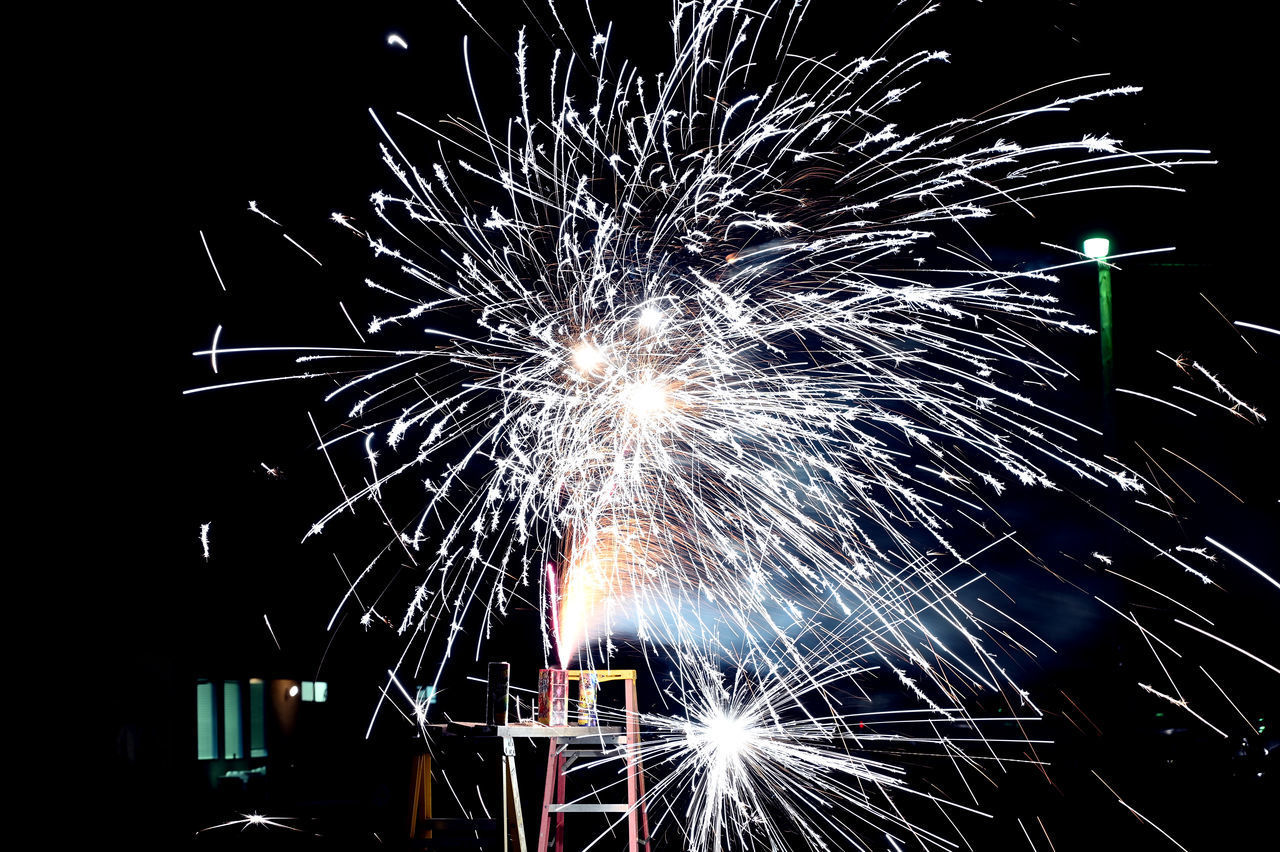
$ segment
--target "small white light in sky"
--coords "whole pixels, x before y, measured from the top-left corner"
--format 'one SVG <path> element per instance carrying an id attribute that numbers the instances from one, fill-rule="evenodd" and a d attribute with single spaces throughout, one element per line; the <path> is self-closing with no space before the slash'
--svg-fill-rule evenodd
<path id="1" fill-rule="evenodd" d="M 391 46 L 396 46 L 407 50 L 408 45 L 400 35 L 396 33 L 393 33 L 387 36 L 387 44 Z"/>

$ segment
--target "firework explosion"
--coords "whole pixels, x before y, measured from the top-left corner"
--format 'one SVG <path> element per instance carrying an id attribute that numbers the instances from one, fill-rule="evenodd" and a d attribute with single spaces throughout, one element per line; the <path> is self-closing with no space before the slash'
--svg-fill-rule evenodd
<path id="1" fill-rule="evenodd" d="M 369 347 L 307 350 L 299 360 L 341 380 L 324 401 L 344 405 L 345 426 L 321 438 L 326 457 L 358 458 L 361 470 L 341 472 L 344 499 L 311 527 L 310 538 L 355 507 L 397 519 L 395 541 L 417 571 L 412 593 L 391 618 L 405 648 L 391 677 L 439 676 L 465 630 L 488 631 L 520 599 L 539 600 L 545 655 L 561 665 L 608 666 L 624 636 L 678 672 L 677 717 L 645 716 L 647 765 L 667 773 L 650 795 L 686 799 L 690 848 L 871 848 L 881 834 L 947 849 L 955 845 L 904 818 L 889 794 L 924 796 L 889 757 L 870 758 L 867 744 L 934 745 L 943 762 L 1005 761 L 967 706 L 976 694 L 1003 694 L 1032 720 L 1040 709 L 1007 671 L 1005 636 L 957 593 L 983 577 L 954 531 L 979 527 L 1007 490 L 1095 489 L 1150 496 L 1159 486 L 1115 460 L 1080 449 L 1100 432 L 1024 391 L 1026 378 L 1050 384 L 1073 376 L 1039 345 L 1045 332 L 1090 333 L 1051 296 L 1057 270 L 1095 261 L 1064 250 L 1060 263 L 1034 270 L 998 268 L 973 235 L 979 219 L 1023 215 L 1046 198 L 1121 186 L 1166 189 L 1172 168 L 1207 163 L 1203 150 L 1127 150 L 1119 139 L 1071 132 L 1073 107 L 1138 93 L 1136 86 L 1092 87 L 1086 78 L 1048 87 L 972 118 L 908 125 L 896 117 L 947 53 L 809 58 L 788 51 L 809 5 L 711 1 L 676 7 L 671 64 L 655 74 L 613 56 L 608 24 L 581 49 L 535 63 L 523 29 L 515 38 L 514 109 L 487 103 L 442 130 L 403 115 L 399 131 L 375 114 L 394 188 L 372 195 L 377 229 L 360 230 L 343 214 L 335 222 L 367 239 L 379 266 L 367 284 L 397 306 L 368 323 Z M 827 688 L 873 670 L 889 672 L 919 709 L 893 721 L 932 726 L 933 737 L 865 730 L 868 719 L 838 709 Z M 971 756 L 945 727 L 964 726 L 986 756 Z M 716 657 L 760 674 L 721 679 Z M 376 559 L 355 577 L 339 608 L 369 581 Z M 408 480 L 427 489 L 423 498 L 387 495 Z M 1214 379 L 1221 402 L 1260 418 Z M 1138 539 L 1191 572 L 1183 557 L 1138 534 Z M 218 348 L 210 361 L 262 348 Z M 408 157 L 426 138 L 435 151 Z M 821 798 L 806 784 L 824 778 Z"/>

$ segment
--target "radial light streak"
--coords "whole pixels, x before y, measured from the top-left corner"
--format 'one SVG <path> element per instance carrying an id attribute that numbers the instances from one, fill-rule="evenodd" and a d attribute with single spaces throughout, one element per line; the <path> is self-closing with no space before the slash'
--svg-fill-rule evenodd
<path id="1" fill-rule="evenodd" d="M 282 821 L 296 819 L 291 817 L 270 817 L 255 813 L 251 814 L 241 814 L 242 819 L 230 821 L 202 829 L 197 833 L 235 826 L 241 826 L 242 831 L 247 829 L 251 826 L 282 828 L 294 831 L 303 831 L 300 828 L 284 824 Z"/>
<path id="2" fill-rule="evenodd" d="M 896 842 L 914 841 L 927 849 L 956 849 L 959 844 L 907 820 L 900 799 L 932 801 L 943 807 L 988 816 L 980 811 L 913 788 L 909 772 L 892 759 L 896 751 L 917 767 L 922 760 L 1003 761 L 994 750 L 1003 740 L 981 736 L 942 736 L 936 729 L 963 721 L 961 730 L 980 730 L 986 719 L 965 718 L 957 708 L 862 714 L 834 709 L 842 702 L 828 691 L 870 671 L 854 662 L 823 662 L 825 654 L 805 659 L 810 665 L 774 664 L 766 653 L 758 658 L 764 669 L 748 674 L 751 658 L 738 660 L 727 676 L 706 658 L 685 655 L 680 661 L 680 680 L 672 692 L 686 715 L 676 718 L 646 714 L 641 717 L 643 727 L 654 734 L 640 749 L 647 770 L 662 776 L 651 794 L 681 803 L 680 828 L 690 850 L 797 848 L 789 837 L 799 836 L 805 849 L 866 849 L 880 846 L 875 838 L 886 834 Z M 936 736 L 909 734 L 895 729 L 913 724 L 930 726 Z M 965 744 L 979 744 L 971 754 Z"/>

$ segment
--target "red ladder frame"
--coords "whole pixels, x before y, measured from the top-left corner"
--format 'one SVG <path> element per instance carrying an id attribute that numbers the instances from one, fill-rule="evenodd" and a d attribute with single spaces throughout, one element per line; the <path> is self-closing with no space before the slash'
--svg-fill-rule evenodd
<path id="1" fill-rule="evenodd" d="M 543 797 L 537 852 L 549 852 L 551 816 L 555 815 L 555 852 L 564 852 L 564 814 L 568 812 L 616 812 L 624 808 L 627 815 L 629 852 L 639 852 L 641 844 L 646 852 L 650 852 L 649 827 L 647 817 L 642 759 L 639 750 L 640 743 L 636 689 L 637 670 L 601 670 L 594 673 L 601 683 L 617 680 L 625 680 L 625 703 L 626 709 L 625 746 L 627 754 L 627 805 L 586 805 L 565 803 L 565 786 L 566 757 L 556 737 L 550 738 L 546 778 Z M 583 671 L 570 669 L 567 673 L 569 680 L 579 680 Z"/>

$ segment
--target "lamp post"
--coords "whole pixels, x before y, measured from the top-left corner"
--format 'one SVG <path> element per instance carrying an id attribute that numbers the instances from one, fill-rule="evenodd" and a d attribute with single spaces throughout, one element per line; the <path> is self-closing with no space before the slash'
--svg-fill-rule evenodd
<path id="1" fill-rule="evenodd" d="M 1090 237 L 1083 242 L 1083 250 L 1086 257 L 1096 260 L 1098 275 L 1099 303 L 1099 320 L 1103 397 L 1103 421 L 1108 441 L 1113 437 L 1112 391 L 1113 387 L 1112 295 L 1111 286 L 1111 267 L 1107 259 L 1110 251 L 1110 240 L 1105 237 Z"/>

